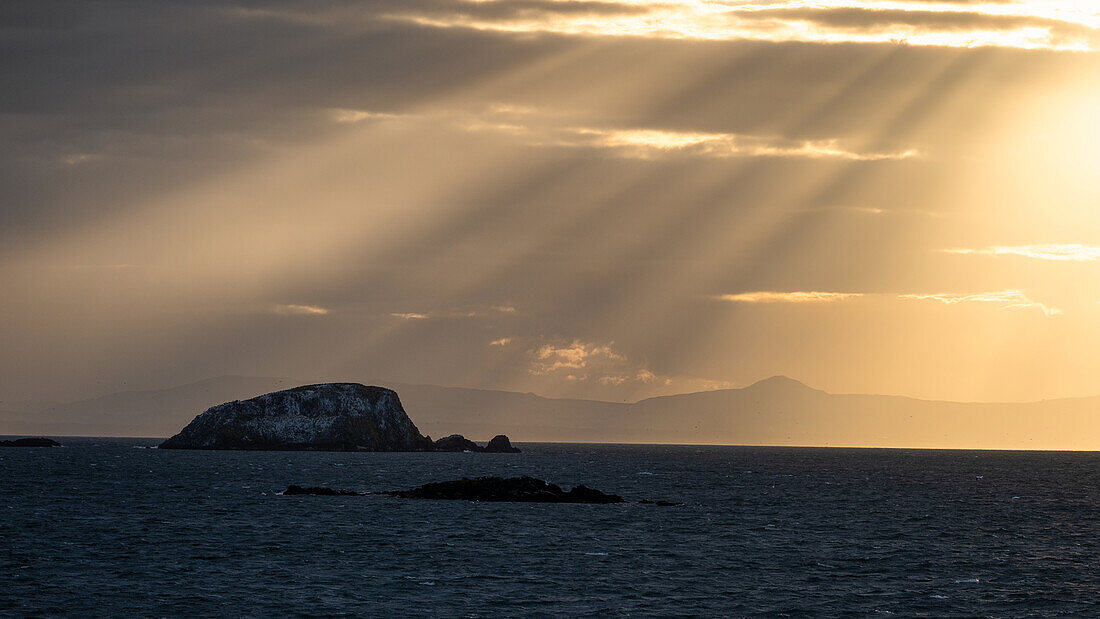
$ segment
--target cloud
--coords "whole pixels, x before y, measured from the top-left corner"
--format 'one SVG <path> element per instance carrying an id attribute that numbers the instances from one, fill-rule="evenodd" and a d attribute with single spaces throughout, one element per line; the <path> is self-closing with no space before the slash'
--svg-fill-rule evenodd
<path id="1" fill-rule="evenodd" d="M 514 315 L 517 311 L 515 307 L 506 305 L 490 305 L 486 306 L 465 306 L 428 312 L 391 312 L 388 316 L 410 320 L 441 319 L 450 319 L 489 318 L 503 314 Z"/>
<path id="2" fill-rule="evenodd" d="M 516 362 L 526 363 L 525 374 L 539 378 L 543 389 L 556 391 L 560 388 L 573 389 L 596 389 L 604 395 L 614 394 L 617 398 L 626 395 L 643 396 L 668 394 L 670 390 L 680 393 L 728 388 L 734 385 L 725 380 L 665 375 L 654 372 L 644 362 L 640 362 L 617 350 L 614 342 L 594 342 L 586 340 L 523 336 L 493 340 L 487 345 L 500 348 L 500 355 L 515 355 Z"/>
<path id="3" fill-rule="evenodd" d="M 968 255 L 983 255 L 994 256 L 1013 255 L 1042 260 L 1059 261 L 1095 261 L 1100 259 L 1100 247 L 1077 244 L 1040 244 L 1038 245 L 1006 246 L 994 246 L 978 249 L 958 249 L 942 250 L 946 253 Z"/>
<path id="4" fill-rule="evenodd" d="M 128 263 L 104 264 L 85 264 L 76 264 L 68 265 L 63 268 L 78 269 L 111 270 L 135 269 L 140 268 L 139 265 Z"/>
<path id="5" fill-rule="evenodd" d="M 294 304 L 279 304 L 272 307 L 272 312 L 279 315 L 288 316 L 310 316 L 325 315 L 331 311 L 319 306 Z"/>
<path id="6" fill-rule="evenodd" d="M 331 110 L 332 118 L 335 122 L 351 124 L 361 122 L 365 120 L 372 119 L 378 120 L 383 119 L 398 119 L 404 116 L 400 114 L 385 113 L 354 109 L 346 109 L 338 108 Z"/>
<path id="7" fill-rule="evenodd" d="M 760 291 L 719 295 L 715 297 L 724 301 L 742 303 L 792 303 L 797 304 L 820 303 L 829 303 L 843 301 L 863 296 L 862 294 L 854 293 L 823 292 L 817 291 L 782 292 Z"/>
<path id="8" fill-rule="evenodd" d="M 966 303 L 985 303 L 998 305 L 1000 309 L 1039 309 L 1047 316 L 1062 315 L 1062 310 L 1045 305 L 1030 298 L 1022 290 L 1006 290 L 997 292 L 963 293 L 948 294 L 944 293 L 931 294 L 911 293 L 900 294 L 880 293 L 871 294 L 826 292 L 813 291 L 807 292 L 774 292 L 766 291 L 719 295 L 713 298 L 729 302 L 769 304 L 818 304 L 839 302 L 869 296 L 917 300 L 931 300 L 950 305 Z"/>
<path id="9" fill-rule="evenodd" d="M 639 364 L 635 363 L 613 348 L 613 343 L 594 343 L 576 339 L 569 341 L 542 342 L 528 351 L 529 364 L 528 372 L 532 375 L 559 379 L 574 383 L 591 383 L 609 387 L 623 387 L 629 385 L 648 384 L 662 381 L 666 377 L 661 377 Z"/>
<path id="10" fill-rule="evenodd" d="M 1006 291 L 962 294 L 908 294 L 898 295 L 901 299 L 930 300 L 949 305 L 968 303 L 978 303 L 995 304 L 1001 309 L 1038 309 L 1048 316 L 1062 315 L 1062 310 L 1045 305 L 1030 298 L 1024 291 L 1018 290 L 1004 290 Z"/>
<path id="11" fill-rule="evenodd" d="M 620 0 L 616 2 L 579 2 L 555 0 L 488 0 L 449 3 L 443 5 L 421 4 L 390 13 L 387 17 L 428 27 L 469 29 L 520 34 L 549 34 L 591 37 L 633 37 L 698 40 L 753 40 L 784 42 L 898 44 L 953 47 L 992 47 L 1084 51 L 1097 49 L 1098 12 L 1086 4 L 1043 0 L 969 2 L 964 0 L 813 0 L 783 0 L 740 2 L 685 0 Z"/>
<path id="12" fill-rule="evenodd" d="M 95 161 L 103 158 L 103 155 L 90 153 L 78 153 L 74 154 L 65 155 L 61 158 L 61 162 L 65 165 L 70 166 Z"/>
<path id="13" fill-rule="evenodd" d="M 417 313 L 390 313 L 389 316 L 406 320 L 421 320 L 429 318 L 429 314 Z"/>
<path id="14" fill-rule="evenodd" d="M 857 161 L 901 160 L 919 157 L 923 154 L 915 149 L 892 151 L 866 151 L 845 146 L 836 138 L 807 140 L 782 136 L 716 132 L 684 131 L 647 127 L 615 127 L 578 123 L 562 114 L 506 104 L 494 104 L 479 113 L 439 112 L 432 114 L 408 115 L 387 114 L 364 111 L 343 111 L 351 119 L 380 118 L 400 119 L 408 122 L 439 123 L 462 131 L 508 135 L 520 142 L 532 146 L 601 150 L 610 156 L 629 159 L 660 159 L 678 157 L 710 158 L 714 159 L 748 157 L 826 159 Z M 339 122 L 358 122 L 354 120 L 335 119 Z"/>
<path id="15" fill-rule="evenodd" d="M 533 361 L 529 370 L 533 375 L 549 375 L 561 370 L 592 370 L 604 374 L 600 378 L 611 375 L 604 371 L 607 364 L 618 365 L 626 360 L 622 355 L 612 350 L 610 346 L 586 343 L 576 339 L 567 344 L 544 344 L 533 351 Z M 578 375 L 571 372 L 578 380 L 587 380 L 590 374 L 586 371 Z"/>
<path id="16" fill-rule="evenodd" d="M 745 157 L 783 157 L 871 161 L 914 158 L 921 154 L 915 150 L 892 152 L 862 152 L 843 148 L 836 139 L 818 140 L 798 140 L 778 137 L 725 133 L 688 132 L 638 128 L 625 129 L 584 127 L 565 129 L 559 139 L 560 145 L 608 149 L 624 157 L 648 159 L 673 154 L 680 154 L 716 158 Z"/>
<path id="17" fill-rule="evenodd" d="M 936 218 L 944 217 L 943 215 L 933 211 L 921 209 L 899 208 L 866 207 L 854 206 L 827 206 L 806 209 L 802 212 L 828 212 L 849 213 L 857 215 L 880 216 L 906 216 Z"/>

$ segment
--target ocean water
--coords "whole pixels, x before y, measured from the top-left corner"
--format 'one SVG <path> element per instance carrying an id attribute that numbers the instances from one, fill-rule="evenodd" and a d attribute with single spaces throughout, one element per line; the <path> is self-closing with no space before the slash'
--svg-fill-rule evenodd
<path id="1" fill-rule="evenodd" d="M 431 616 L 456 617 L 669 615 L 795 617 L 898 615 L 940 617 L 1100 616 L 1100 454 L 721 447 L 521 444 L 522 454 L 414 454 L 157 451 L 154 440 L 66 439 L 64 449 L 0 449 L 0 614 L 6 616 Z M 628 497 L 683 501 L 683 506 L 514 504 L 408 500 L 385 496 L 335 497 L 277 495 L 290 483 L 366 491 L 402 489 L 463 476 L 524 474 L 569 486 L 579 483 Z"/>

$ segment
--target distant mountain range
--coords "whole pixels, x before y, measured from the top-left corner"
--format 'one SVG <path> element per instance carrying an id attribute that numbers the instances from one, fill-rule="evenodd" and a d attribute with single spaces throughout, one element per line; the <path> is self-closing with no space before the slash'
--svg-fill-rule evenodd
<path id="1" fill-rule="evenodd" d="M 897 396 L 828 394 L 786 377 L 775 377 L 741 388 L 660 397 L 629 403 L 547 398 L 528 393 L 397 383 L 385 381 L 366 382 L 396 389 L 408 413 L 422 433 L 438 437 L 457 432 L 482 441 L 503 432 L 516 441 L 770 445 L 869 446 L 932 448 L 1029 449 L 1100 449 L 1100 397 L 1066 399 L 1027 403 L 960 403 L 922 400 Z M 219 377 L 165 390 L 131 391 L 29 411 L 0 411 L 0 434 L 11 435 L 168 437 L 210 406 L 298 385 L 299 381 L 283 378 L 251 377 Z"/>

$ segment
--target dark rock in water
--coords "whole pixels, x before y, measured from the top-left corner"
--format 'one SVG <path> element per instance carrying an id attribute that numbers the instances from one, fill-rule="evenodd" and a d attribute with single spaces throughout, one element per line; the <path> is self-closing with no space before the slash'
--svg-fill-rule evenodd
<path id="1" fill-rule="evenodd" d="M 178 434 L 160 444 L 159 449 L 319 450 L 326 451 L 432 451 L 434 447 L 429 439 L 421 435 L 404 410 L 396 392 L 389 389 L 352 383 L 334 383 L 304 386 L 267 394 L 247 400 L 230 402 L 213 407 L 198 416 Z"/>
<path id="2" fill-rule="evenodd" d="M 51 439 L 39 437 L 40 438 L 23 438 L 12 440 L 4 440 L 0 441 L 0 447 L 59 447 L 63 445 Z"/>
<path id="3" fill-rule="evenodd" d="M 566 502 L 583 503 L 620 503 L 625 502 L 621 496 L 608 494 L 602 492 L 582 485 L 578 485 L 565 494 Z"/>
<path id="4" fill-rule="evenodd" d="M 580 485 L 567 492 L 558 486 L 545 481 L 529 477 L 513 478 L 489 477 L 477 477 L 445 482 L 430 483 L 408 491 L 391 491 L 384 494 L 407 498 L 446 500 L 492 501 L 568 503 L 589 503 L 604 504 L 625 502 L 621 496 L 605 493 Z"/>
<path id="5" fill-rule="evenodd" d="M 363 493 L 353 491 L 332 489 L 325 487 L 303 487 L 296 485 L 291 485 L 282 493 L 285 495 L 310 495 L 333 496 L 361 496 Z"/>
<path id="6" fill-rule="evenodd" d="M 519 449 L 512 447 L 507 436 L 503 435 L 496 435 L 484 448 L 459 434 L 454 434 L 435 441 L 434 445 L 435 451 L 448 452 L 460 452 L 503 453 L 520 453 Z"/>
<path id="7" fill-rule="evenodd" d="M 437 440 L 434 444 L 435 451 L 448 452 L 461 452 L 465 451 L 478 452 L 482 451 L 482 448 L 472 441 L 459 434 L 455 434 Z"/>
<path id="8" fill-rule="evenodd" d="M 638 501 L 639 504 L 646 504 L 660 506 L 678 506 L 683 505 L 683 503 L 677 502 L 673 502 L 664 500 L 660 500 L 656 501 L 645 499 L 643 499 Z"/>
<path id="9" fill-rule="evenodd" d="M 498 435 L 491 439 L 483 451 L 487 453 L 520 453 L 519 449 L 512 446 L 507 435 Z"/>

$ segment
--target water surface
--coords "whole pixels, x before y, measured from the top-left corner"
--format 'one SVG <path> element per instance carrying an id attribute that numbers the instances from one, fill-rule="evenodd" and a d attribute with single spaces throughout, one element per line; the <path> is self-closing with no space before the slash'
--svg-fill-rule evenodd
<path id="1" fill-rule="evenodd" d="M 153 439 L 64 439 L 65 448 L 5 448 L 0 456 L 0 612 L 6 615 L 153 616 L 181 615 L 298 616 L 429 615 L 433 616 L 610 615 L 810 616 L 891 614 L 933 617 L 1099 615 L 1100 454 L 1087 453 L 990 452 L 719 447 L 521 444 L 522 454 L 327 453 L 155 451 Z M 275 493 L 293 483 L 366 491 L 401 489 L 463 476 L 527 474 L 569 487 L 579 483 L 632 498 L 683 500 L 684 506 L 519 504 L 408 500 L 384 496 L 351 497 L 281 496 Z"/>

